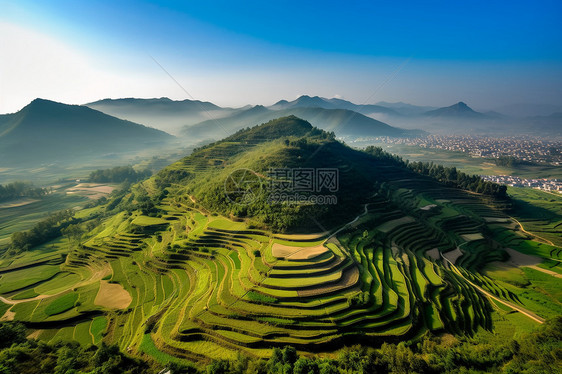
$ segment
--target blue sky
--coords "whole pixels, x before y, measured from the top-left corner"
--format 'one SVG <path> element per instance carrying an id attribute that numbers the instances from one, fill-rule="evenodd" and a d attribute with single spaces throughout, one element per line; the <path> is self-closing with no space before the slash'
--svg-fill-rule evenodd
<path id="1" fill-rule="evenodd" d="M 449 105 L 462 100 L 477 108 L 489 109 L 508 104 L 524 102 L 562 105 L 562 29 L 559 20 L 562 15 L 562 1 L 349 1 L 345 2 L 189 1 L 148 2 L 144 1 L 0 1 L 0 54 L 0 112 L 15 111 L 37 96 L 72 103 L 82 103 L 108 97 L 169 97 L 175 99 L 193 98 L 212 101 L 221 105 L 270 104 L 282 98 L 291 99 L 303 94 L 345 98 L 356 102 L 401 101 L 424 105 Z M 166 69 L 183 87 L 185 91 L 166 75 L 153 59 Z"/>

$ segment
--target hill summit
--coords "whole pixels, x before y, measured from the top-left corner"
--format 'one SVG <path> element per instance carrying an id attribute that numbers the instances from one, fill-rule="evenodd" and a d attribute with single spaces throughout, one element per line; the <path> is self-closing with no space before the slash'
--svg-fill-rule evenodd
<path id="1" fill-rule="evenodd" d="M 392 160 L 382 160 L 346 146 L 335 139 L 335 134 L 314 127 L 306 120 L 290 115 L 249 128 L 245 128 L 222 140 L 197 149 L 189 156 L 165 168 L 154 177 L 156 185 L 169 190 L 171 195 L 188 190 L 191 197 L 207 210 L 219 212 L 224 215 L 250 219 L 254 225 L 278 231 L 298 231 L 317 230 L 321 227 L 332 227 L 353 217 L 367 200 L 371 186 L 380 178 L 384 178 L 381 165 L 392 166 Z M 247 170 L 260 178 L 262 188 L 258 191 L 251 204 L 241 204 L 232 201 L 225 188 L 226 181 L 240 170 Z M 338 184 L 331 189 L 319 191 L 295 191 L 295 181 L 290 174 L 298 169 L 313 174 L 320 170 L 332 170 L 337 174 Z M 291 196 L 298 195 L 304 201 L 270 205 L 271 185 L 279 181 L 270 173 L 279 169 L 287 173 L 283 181 Z M 333 198 L 338 204 L 318 204 L 314 202 L 319 196 Z M 405 167 L 397 166 L 409 175 Z"/>
<path id="2" fill-rule="evenodd" d="M 488 117 L 485 114 L 475 111 L 471 108 L 465 103 L 461 101 L 453 105 L 429 111 L 423 114 L 430 117 L 447 117 L 470 118 L 477 118 L 484 119 Z"/>

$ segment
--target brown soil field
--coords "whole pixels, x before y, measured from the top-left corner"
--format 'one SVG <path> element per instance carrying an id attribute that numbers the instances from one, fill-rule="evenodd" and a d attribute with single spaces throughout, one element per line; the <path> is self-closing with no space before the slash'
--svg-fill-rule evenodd
<path id="1" fill-rule="evenodd" d="M 128 307 L 132 300 L 132 298 L 128 292 L 118 283 L 110 283 L 102 280 L 100 284 L 100 288 L 96 296 L 95 300 L 95 304 L 104 307 L 111 309 L 124 309 Z"/>

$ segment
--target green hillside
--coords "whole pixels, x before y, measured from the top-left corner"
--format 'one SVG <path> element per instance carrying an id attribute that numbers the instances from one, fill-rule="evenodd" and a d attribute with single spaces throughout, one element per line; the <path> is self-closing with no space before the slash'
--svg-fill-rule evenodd
<path id="1" fill-rule="evenodd" d="M 561 241 L 537 243 L 530 234 L 514 230 L 520 225 L 503 211 L 510 203 L 459 189 L 413 171 L 397 158 L 374 148 L 367 151 L 353 150 L 300 118 L 289 116 L 237 132 L 224 140 L 202 147 L 147 180 L 57 223 L 65 236 L 0 261 L 0 290 L 6 318 L 20 321 L 41 340 L 53 343 L 75 340 L 83 344 L 115 344 L 129 354 L 162 362 L 193 361 L 201 364 L 220 359 L 238 360 L 241 354 L 256 358 L 280 354 L 273 348 L 291 345 L 303 354 L 318 353 L 326 357 L 346 345 L 361 344 L 378 347 L 385 342 L 416 344 L 424 337 L 445 336 L 449 339 L 491 339 L 500 343 L 562 314 L 560 293 L 556 285 Z M 303 192 L 310 200 L 277 204 L 269 202 L 272 182 L 289 182 L 271 169 L 303 170 L 330 168 L 340 171 L 337 188 Z M 550 260 L 533 268 L 502 268 L 517 250 Z M 320 204 L 312 195 L 335 195 L 337 204 Z M 232 194 L 231 183 L 241 186 L 240 195 Z M 295 189 L 294 180 L 283 188 Z M 547 223 L 555 231 L 556 222 Z"/>
<path id="2" fill-rule="evenodd" d="M 17 113 L 0 116 L 0 152 L 2 156 L 0 163 L 4 166 L 20 166 L 28 164 L 38 164 L 57 161 L 62 162 L 74 161 L 91 157 L 98 157 L 108 153 L 117 153 L 159 146 L 174 138 L 161 131 L 143 126 L 132 122 L 122 120 L 83 106 L 69 105 L 41 99 L 36 99 Z"/>

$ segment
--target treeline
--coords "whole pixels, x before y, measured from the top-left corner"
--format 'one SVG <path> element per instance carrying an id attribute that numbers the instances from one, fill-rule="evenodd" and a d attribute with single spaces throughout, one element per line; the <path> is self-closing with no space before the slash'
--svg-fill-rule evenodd
<path id="1" fill-rule="evenodd" d="M 235 360 L 217 360 L 206 367 L 206 374 L 239 374 L 252 373 L 275 374 L 292 374 L 407 373 L 429 374 L 438 373 L 562 373 L 562 316 L 545 323 L 533 332 L 503 343 L 492 343 L 462 338 L 455 342 L 443 343 L 440 338 L 427 336 L 417 343 L 409 345 L 403 342 L 396 344 L 384 344 L 378 349 L 356 346 L 342 349 L 336 358 L 303 357 L 299 355 L 293 347 L 275 348 L 269 359 L 254 359 L 239 357 Z"/>
<path id="2" fill-rule="evenodd" d="M 413 162 L 405 161 L 400 157 L 386 152 L 379 147 L 369 146 L 364 150 L 369 154 L 398 166 L 406 167 L 415 172 L 422 175 L 428 176 L 448 186 L 455 187 L 478 193 L 495 197 L 500 199 L 504 199 L 508 198 L 507 193 L 507 186 L 483 180 L 483 179 L 476 175 L 470 175 L 457 170 L 455 167 L 447 167 L 429 162 Z"/>
<path id="3" fill-rule="evenodd" d="M 91 172 L 88 178 L 89 182 L 100 183 L 119 183 L 126 182 L 133 183 L 147 178 L 151 176 L 151 171 L 149 170 L 136 171 L 133 167 L 129 166 L 123 166 L 119 167 L 115 167 L 110 169 L 101 169 Z"/>
<path id="4" fill-rule="evenodd" d="M 11 235 L 11 241 L 10 250 L 17 252 L 26 251 L 33 247 L 59 237 L 64 229 L 73 222 L 74 211 L 71 209 L 56 212 L 48 216 L 47 218 L 36 223 L 33 228 L 27 231 L 15 232 Z"/>
<path id="5" fill-rule="evenodd" d="M 26 339 L 27 332 L 24 325 L 10 322 L 0 322 L 0 365 L 0 374 L 19 374 L 74 373 L 105 374 L 110 373 L 115 374 L 128 373 L 132 374 L 153 373 L 157 372 L 145 362 L 128 356 L 121 352 L 117 346 L 108 346 L 102 343 L 99 347 L 92 345 L 87 347 L 81 346 L 75 342 L 62 342 L 55 344 L 49 344 L 39 341 Z"/>
<path id="6" fill-rule="evenodd" d="M 522 160 L 520 160 L 512 156 L 503 155 L 505 156 L 500 156 L 494 160 L 496 165 L 498 166 L 507 167 L 515 167 L 524 164 L 528 163 Z"/>
<path id="7" fill-rule="evenodd" d="M 0 184 L 0 201 L 10 200 L 12 199 L 24 197 L 40 197 L 48 193 L 48 189 L 33 186 L 33 184 L 29 182 L 16 181 L 16 182 L 11 183 L 3 185 Z"/>
<path id="8" fill-rule="evenodd" d="M 412 162 L 407 164 L 410 169 L 420 174 L 429 176 L 447 185 L 495 197 L 501 199 L 507 199 L 507 186 L 498 184 L 493 182 L 485 181 L 477 175 L 469 175 L 459 171 L 454 167 L 445 167 L 441 165 L 437 165 L 432 162 Z"/>
<path id="9" fill-rule="evenodd" d="M 443 343 L 440 338 L 427 336 L 418 342 L 409 345 L 403 342 L 396 344 L 385 343 L 378 349 L 359 346 L 344 348 L 331 357 L 300 356 L 294 347 L 274 348 L 270 358 L 250 358 L 240 354 L 235 360 L 215 360 L 201 371 L 190 364 L 169 363 L 163 371 L 173 374 L 199 373 L 216 374 L 331 374 L 419 373 L 560 373 L 562 366 L 562 316 L 546 322 L 535 331 L 501 343 L 491 343 L 465 338 L 452 342 Z M 115 346 L 106 345 L 82 347 L 75 343 L 63 342 L 53 345 L 26 339 L 26 330 L 23 325 L 12 322 L 0 322 L 0 373 L 19 373 L 23 374 L 46 373 L 156 373 L 162 369 L 160 364 L 143 361 L 126 356 Z"/>

